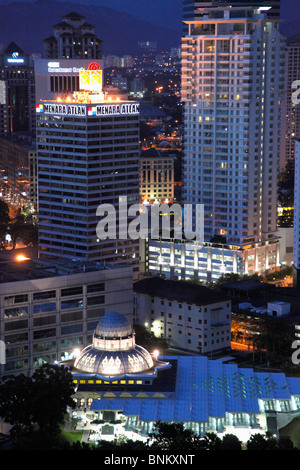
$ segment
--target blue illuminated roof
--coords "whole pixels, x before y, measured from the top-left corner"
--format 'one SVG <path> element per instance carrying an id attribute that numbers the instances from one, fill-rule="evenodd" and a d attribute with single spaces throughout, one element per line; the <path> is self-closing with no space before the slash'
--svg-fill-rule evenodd
<path id="1" fill-rule="evenodd" d="M 183 421 L 206 422 L 209 417 L 224 417 L 226 412 L 244 413 L 260 413 L 259 399 L 291 399 L 292 394 L 300 396 L 300 378 L 287 378 L 284 373 L 262 372 L 256 372 L 252 369 L 239 368 L 236 364 L 226 364 L 219 360 L 210 360 L 206 357 L 198 356 L 181 356 L 177 357 L 161 357 L 160 360 L 177 360 L 177 370 L 176 387 L 172 396 L 167 398 L 131 398 L 94 400 L 91 406 L 92 410 L 104 410 L 115 409 L 122 410 L 124 415 L 138 415 L 141 421 L 154 421 L 158 420 L 171 421 Z"/>

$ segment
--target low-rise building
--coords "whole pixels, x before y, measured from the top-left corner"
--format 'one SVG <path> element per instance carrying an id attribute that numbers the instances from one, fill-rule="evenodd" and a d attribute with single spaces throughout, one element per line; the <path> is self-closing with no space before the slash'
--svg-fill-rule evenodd
<path id="1" fill-rule="evenodd" d="M 157 277 L 142 279 L 134 284 L 134 291 L 136 312 L 136 322 L 148 326 L 156 336 L 168 338 L 171 348 L 199 354 L 210 354 L 230 349 L 231 339 L 231 301 L 225 296 L 219 294 L 213 290 L 201 285 L 180 281 L 167 280 Z"/>
<path id="2" fill-rule="evenodd" d="M 5 343 L 5 364 L 0 364 L 0 375 L 25 373 L 30 375 L 35 368 L 46 362 L 51 363 L 57 361 L 69 359 L 77 348 L 81 347 L 89 342 L 96 325 L 101 317 L 110 311 L 117 309 L 132 323 L 133 300 L 132 295 L 132 267 L 111 267 L 102 263 L 91 262 L 87 263 L 69 260 L 32 260 L 28 259 L 21 262 L 6 261 L 0 262 L 0 299 L 1 305 L 0 328 L 0 340 Z"/>

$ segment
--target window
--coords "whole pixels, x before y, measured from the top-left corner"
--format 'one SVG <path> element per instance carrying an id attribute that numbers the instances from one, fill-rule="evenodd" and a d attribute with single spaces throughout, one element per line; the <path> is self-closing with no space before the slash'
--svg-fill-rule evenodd
<path id="1" fill-rule="evenodd" d="M 22 306 L 24 307 L 19 307 L 7 309 L 5 309 L 4 314 L 4 318 L 9 318 L 27 316 L 28 314 L 28 306 Z"/>
<path id="2" fill-rule="evenodd" d="M 51 312 L 56 310 L 56 304 L 54 303 L 50 303 L 51 302 L 47 303 L 39 304 L 34 304 L 33 307 L 33 312 L 34 314 L 47 312 Z"/>
<path id="3" fill-rule="evenodd" d="M 105 283 L 104 282 L 100 283 L 87 285 L 87 293 L 100 292 L 105 290 Z"/>
<path id="4" fill-rule="evenodd" d="M 33 300 L 42 300 L 46 299 L 55 298 L 56 296 L 56 291 L 54 290 L 51 291 L 37 292 L 33 294 Z"/>
<path id="5" fill-rule="evenodd" d="M 65 296 L 82 295 L 83 290 L 82 286 L 80 286 L 76 287 L 63 289 L 61 291 L 61 296 L 63 297 Z"/>
<path id="6" fill-rule="evenodd" d="M 83 307 L 83 300 L 81 299 L 69 299 L 71 300 L 61 301 L 61 308 L 62 310 L 67 309 Z"/>
<path id="7" fill-rule="evenodd" d="M 105 297 L 104 295 L 100 295 L 100 296 L 91 297 L 87 299 L 87 304 L 88 306 L 101 304 L 105 303 Z"/>

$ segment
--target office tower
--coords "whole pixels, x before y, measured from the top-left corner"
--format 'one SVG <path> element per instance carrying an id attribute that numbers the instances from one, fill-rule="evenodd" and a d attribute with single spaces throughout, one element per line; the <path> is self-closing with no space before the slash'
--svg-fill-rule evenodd
<path id="1" fill-rule="evenodd" d="M 37 105 L 37 137 L 39 196 L 39 257 L 61 257 L 131 264 L 138 262 L 138 242 L 119 236 L 118 213 L 120 198 L 127 199 L 128 206 L 139 201 L 139 105 L 135 102 L 111 101 L 105 100 L 102 93 L 91 94 L 84 91 L 51 101 L 40 101 Z M 109 204 L 115 206 L 117 230 L 114 239 L 100 240 L 97 235 L 96 228 L 102 217 L 96 215 L 97 207 L 103 204 Z M 88 71 L 82 71 L 85 79 Z M 101 70 L 93 71 L 93 75 Z"/>
<path id="2" fill-rule="evenodd" d="M 86 22 L 85 17 L 75 12 L 72 12 L 62 17 L 61 22 L 53 26 L 53 34 L 44 40 L 44 57 L 51 59 L 102 59 L 102 41 L 96 35 L 94 26 Z"/>
<path id="3" fill-rule="evenodd" d="M 34 72 L 33 68 L 30 64 L 29 55 L 25 54 L 21 48 L 12 41 L 2 54 L 0 54 L 0 134 L 5 135 L 18 132 L 35 132 L 35 99 Z"/>
<path id="4" fill-rule="evenodd" d="M 17 133 L 0 137 L 0 160 L 1 182 L 0 190 L 2 198 L 8 202 L 22 206 L 30 206 L 37 210 L 37 170 L 36 143 L 32 135 L 21 134 Z"/>
<path id="5" fill-rule="evenodd" d="M 294 204 L 294 216 L 293 239 L 293 282 L 294 286 L 299 290 L 300 284 L 300 139 L 298 136 L 295 140 L 295 165 Z"/>
<path id="6" fill-rule="evenodd" d="M 300 80 L 300 38 L 294 38 L 288 41 L 286 52 L 285 79 L 285 88 L 284 99 L 282 105 L 282 131 L 281 154 L 281 170 L 284 171 L 288 162 L 294 160 L 295 156 L 295 137 L 300 136 L 300 106 L 293 103 L 292 97 L 294 92 L 300 87 L 293 89 L 293 83 L 298 80 Z"/>
<path id="7" fill-rule="evenodd" d="M 210 242 L 217 236 L 224 236 L 224 244 L 240 249 L 244 254 L 244 273 L 259 272 L 275 268 L 278 262 L 276 232 L 277 177 L 279 170 L 280 146 L 280 102 L 284 87 L 284 59 L 285 43 L 279 32 L 279 20 L 269 20 L 263 9 L 243 6 L 239 7 L 206 8 L 201 19 L 187 22 L 189 29 L 182 42 L 182 100 L 184 104 L 184 126 L 185 138 L 183 168 L 183 199 L 184 203 L 205 204 L 205 241 Z"/>

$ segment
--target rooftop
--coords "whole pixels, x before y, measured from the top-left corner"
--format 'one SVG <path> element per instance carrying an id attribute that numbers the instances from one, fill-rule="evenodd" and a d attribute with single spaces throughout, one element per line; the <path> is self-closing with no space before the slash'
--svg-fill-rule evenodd
<path id="1" fill-rule="evenodd" d="M 140 390 L 147 391 L 165 392 L 174 390 L 174 394 L 165 398 L 118 398 L 121 389 L 119 385 L 108 385 L 106 391 L 115 392 L 116 399 L 104 398 L 92 401 L 91 410 L 122 410 L 124 415 L 138 415 L 141 421 L 153 421 L 160 420 L 164 421 L 207 422 L 210 417 L 225 417 L 225 413 L 261 413 L 260 400 L 290 400 L 293 395 L 299 396 L 300 386 L 300 377 L 286 377 L 283 373 L 261 372 L 256 372 L 252 369 L 240 368 L 235 364 L 227 364 L 219 360 L 210 360 L 204 356 L 180 356 L 176 357 L 162 357 L 158 358 L 172 364 L 172 368 L 161 371 L 161 378 L 165 383 L 159 383 L 159 376 L 148 388 L 141 386 Z M 95 385 L 80 385 L 79 390 L 97 390 Z M 168 380 L 176 381 L 175 388 L 168 386 Z M 127 387 L 127 391 L 137 390 L 137 386 L 132 386 L 131 390 Z M 173 372 L 174 376 L 169 377 Z"/>
<path id="2" fill-rule="evenodd" d="M 76 260 L 60 259 L 61 258 L 42 260 L 37 258 L 35 259 L 26 259 L 22 261 L 0 260 L 0 284 L 3 283 L 29 280 L 47 278 L 74 274 L 104 270 L 116 268 L 120 268 L 120 265 L 113 265 L 97 262 L 89 262 Z"/>
<path id="3" fill-rule="evenodd" d="M 172 300 L 176 300 L 180 302 L 186 302 L 190 304 L 203 305 L 207 305 L 224 301 L 229 300 L 226 296 L 220 294 L 214 290 L 204 286 L 190 283 L 192 282 L 184 281 L 166 280 L 159 277 L 151 277 L 136 282 L 134 285 L 134 291 L 138 293 L 142 293 L 157 297 L 166 298 Z"/>

